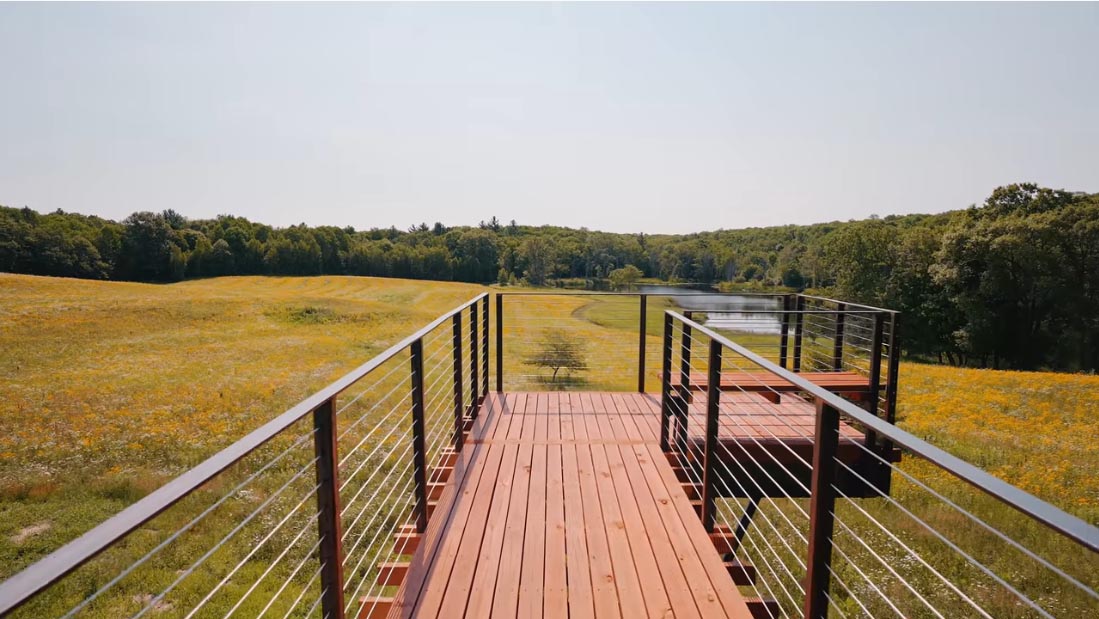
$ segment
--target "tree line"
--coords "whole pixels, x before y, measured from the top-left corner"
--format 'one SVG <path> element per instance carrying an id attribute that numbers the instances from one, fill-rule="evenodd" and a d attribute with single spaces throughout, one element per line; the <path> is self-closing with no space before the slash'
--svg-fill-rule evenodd
<path id="1" fill-rule="evenodd" d="M 982 205 L 936 215 L 891 216 L 858 221 L 714 231 L 683 235 L 618 234 L 550 226 L 533 227 L 491 218 L 477 226 L 413 225 L 408 230 L 299 225 L 281 229 L 226 214 L 213 219 L 189 219 L 173 211 L 134 213 L 121 222 L 61 211 L 42 215 L 31 209 L 0 207 L 0 271 L 56 276 L 158 282 L 224 275 L 302 275 L 341 274 L 506 284 L 549 285 L 592 288 L 628 285 L 642 278 L 728 287 L 814 289 L 845 299 L 896 308 L 904 313 L 902 335 L 906 353 L 960 365 L 1025 369 L 1096 370 L 1099 354 L 1099 195 L 1048 189 L 1031 183 L 996 188 Z"/>

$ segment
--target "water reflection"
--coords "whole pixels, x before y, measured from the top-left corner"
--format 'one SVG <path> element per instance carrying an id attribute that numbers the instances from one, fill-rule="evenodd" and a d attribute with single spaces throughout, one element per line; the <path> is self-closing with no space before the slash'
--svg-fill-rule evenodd
<path id="1" fill-rule="evenodd" d="M 706 318 L 702 323 L 711 328 L 726 331 L 761 334 L 781 334 L 781 298 L 776 297 L 723 294 L 666 286 L 645 285 L 640 287 L 640 292 L 652 295 L 664 295 L 674 297 L 675 303 L 685 310 L 706 312 Z"/>

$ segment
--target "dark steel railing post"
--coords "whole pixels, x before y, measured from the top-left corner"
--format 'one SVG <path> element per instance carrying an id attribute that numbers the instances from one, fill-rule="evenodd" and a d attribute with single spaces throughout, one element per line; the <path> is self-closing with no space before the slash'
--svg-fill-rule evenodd
<path id="1" fill-rule="evenodd" d="M 660 444 L 662 451 L 669 452 L 669 428 L 671 420 L 672 402 L 671 386 L 673 325 L 673 320 L 671 314 L 665 313 L 662 349 L 661 400 Z"/>
<path id="2" fill-rule="evenodd" d="M 704 460 L 701 519 L 707 533 L 714 530 L 716 482 L 716 466 L 719 420 L 720 377 L 722 358 L 722 348 L 719 342 L 711 340 L 709 350 L 709 362 L 707 384 L 707 409 Z"/>
<path id="3" fill-rule="evenodd" d="M 496 361 L 496 392 L 503 392 L 503 295 L 497 292 L 496 297 Z"/>
<path id="4" fill-rule="evenodd" d="M 794 342 L 793 361 L 792 372 L 800 372 L 802 363 L 802 343 L 805 301 L 803 297 L 800 295 L 796 297 L 795 310 L 795 329 Z"/>
<path id="5" fill-rule="evenodd" d="M 638 381 L 638 393 L 644 393 L 645 389 L 646 344 L 647 332 L 647 295 L 641 293 L 640 298 L 640 319 L 639 334 Z"/>
<path id="6" fill-rule="evenodd" d="M 482 327 L 481 337 L 482 341 L 481 351 L 482 357 L 482 364 L 483 373 L 481 378 L 482 382 L 482 386 L 479 396 L 479 402 L 483 402 L 489 391 L 489 299 L 487 292 L 483 298 L 481 315 Z"/>
<path id="7" fill-rule="evenodd" d="M 895 422 L 897 393 L 899 374 L 899 362 L 900 352 L 898 331 L 900 327 L 898 314 L 894 312 L 891 316 L 889 339 L 889 364 L 886 388 L 886 399 L 885 406 L 886 420 L 891 424 Z"/>
<path id="8" fill-rule="evenodd" d="M 692 328 L 684 322 L 681 326 L 681 345 L 680 382 L 679 389 L 685 400 L 689 400 L 690 380 L 691 358 L 691 348 Z M 684 310 L 683 314 L 688 320 L 692 319 L 692 312 Z"/>
<path id="9" fill-rule="evenodd" d="M 781 331 L 780 335 L 779 364 L 781 368 L 787 368 L 789 328 L 790 295 L 784 295 L 782 301 Z"/>
<path id="10" fill-rule="evenodd" d="M 317 458 L 316 470 L 318 514 L 318 533 L 320 538 L 321 586 L 323 591 L 322 612 L 324 616 L 339 619 L 344 617 L 343 565 L 338 468 L 338 452 L 335 403 L 333 398 L 326 401 L 313 411 L 315 454 Z"/>
<path id="11" fill-rule="evenodd" d="M 475 420 L 479 412 L 480 405 L 479 390 L 479 355 L 478 310 L 478 306 L 475 301 L 470 307 L 470 397 L 471 401 L 470 410 L 470 417 Z"/>
<path id="12" fill-rule="evenodd" d="M 833 370 L 838 371 L 842 369 L 844 343 L 844 339 L 846 308 L 846 304 L 838 302 L 835 323 L 833 354 L 832 364 Z"/>
<path id="13" fill-rule="evenodd" d="M 678 390 L 677 408 L 674 412 L 676 416 L 676 443 L 681 453 L 687 454 L 688 422 L 688 407 L 691 400 L 690 383 L 692 328 L 684 322 L 681 326 L 682 333 L 681 344 L 680 384 Z M 684 316 L 688 319 L 692 319 L 692 311 L 683 311 Z"/>
<path id="14" fill-rule="evenodd" d="M 454 434 L 453 441 L 455 450 L 459 451 L 463 448 L 464 436 L 464 405 L 462 361 L 462 335 L 461 312 L 453 315 L 453 379 L 454 383 L 453 387 L 454 395 L 453 407 L 454 421 Z"/>
<path id="15" fill-rule="evenodd" d="M 890 322 L 888 374 L 884 407 L 885 420 L 891 424 L 895 424 L 896 410 L 897 387 L 899 376 L 899 358 L 900 354 L 898 333 L 899 323 L 898 314 L 892 313 Z M 876 447 L 882 459 L 889 461 L 892 456 L 894 445 L 893 441 L 884 437 Z M 879 467 L 882 475 L 877 485 L 888 493 L 891 481 L 890 466 Z M 876 436 L 867 434 L 867 445 L 872 446 L 878 440 Z M 881 357 L 880 353 L 876 356 Z"/>
<path id="16" fill-rule="evenodd" d="M 833 486 L 835 479 L 835 460 L 839 438 L 839 411 L 820 400 L 816 401 L 817 408 L 811 483 L 810 512 L 810 526 L 808 542 L 807 571 L 805 583 L 804 619 L 826 619 L 828 612 L 828 599 L 833 540 L 835 493 Z"/>
<path id="17" fill-rule="evenodd" d="M 881 373 L 884 320 L 884 313 L 877 312 L 873 316 L 873 325 L 872 342 L 870 348 L 871 354 L 869 370 L 869 391 L 867 398 L 866 409 L 875 417 L 879 416 L 881 389 Z M 865 434 L 865 444 L 867 448 L 873 450 L 881 456 L 882 460 L 873 460 L 876 476 L 875 487 L 887 493 L 891 482 L 890 468 L 886 463 L 889 459 L 889 452 L 892 448 L 888 441 L 884 442 L 889 446 L 879 446 L 876 432 L 868 429 Z"/>
<path id="18" fill-rule="evenodd" d="M 881 373 L 884 318 L 883 313 L 875 313 L 873 318 L 874 322 L 871 347 L 871 354 L 869 370 L 869 412 L 875 416 L 879 415 L 879 400 L 881 393 Z"/>
<path id="19" fill-rule="evenodd" d="M 422 339 L 416 339 L 410 346 L 411 353 L 412 405 L 413 461 L 416 502 L 417 531 L 421 533 L 426 531 L 428 515 L 425 432 L 424 413 L 423 354 Z"/>

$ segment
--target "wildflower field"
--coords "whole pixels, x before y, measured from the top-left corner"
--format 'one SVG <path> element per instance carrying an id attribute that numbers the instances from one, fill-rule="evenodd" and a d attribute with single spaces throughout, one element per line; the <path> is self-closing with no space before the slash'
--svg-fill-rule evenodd
<path id="1" fill-rule="evenodd" d="M 231 277 L 161 285 L 103 282 L 0 274 L 0 555 L 0 579 L 6 578 L 107 518 L 456 305 L 487 289 L 465 284 L 351 277 Z M 903 363 L 897 423 L 909 431 L 1090 522 L 1099 524 L 1099 377 L 1046 373 L 995 372 Z M 573 389 L 636 389 L 636 313 L 628 298 L 506 296 L 505 387 L 531 389 L 544 384 L 544 371 L 525 362 L 540 333 L 554 325 L 582 335 L 588 368 L 564 375 Z M 923 463 L 908 458 L 901 467 L 991 522 L 1018 523 L 1019 519 Z M 927 520 L 945 528 L 962 526 L 951 513 L 930 504 L 926 492 L 898 482 L 894 492 Z M 656 391 L 663 301 L 650 299 L 646 341 L 647 387 Z M 77 600 L 88 583 L 102 584 L 133 553 L 102 561 L 98 571 L 68 593 Z M 181 558 L 209 545 L 220 532 L 213 526 L 196 532 L 175 554 Z M 166 560 L 161 574 L 135 586 L 125 604 L 139 604 L 156 579 L 175 577 Z M 106 607 L 91 616 L 131 614 L 130 606 Z M 1041 541 L 1039 552 L 1056 555 L 1067 547 Z M 218 526 L 233 522 L 231 509 Z M 1081 564 L 1085 570 L 1095 563 L 1089 556 Z"/>
<path id="2" fill-rule="evenodd" d="M 164 285 L 106 282 L 0 274 L 0 473 L 0 579 L 5 578 L 72 539 L 286 409 L 481 290 L 479 286 L 351 277 L 280 278 L 231 277 Z"/>

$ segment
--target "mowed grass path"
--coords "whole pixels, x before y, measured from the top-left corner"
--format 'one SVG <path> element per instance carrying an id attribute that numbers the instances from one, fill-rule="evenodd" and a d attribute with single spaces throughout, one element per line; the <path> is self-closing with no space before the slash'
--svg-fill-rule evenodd
<path id="1" fill-rule="evenodd" d="M 73 538 L 415 330 L 444 311 L 486 289 L 473 285 L 348 277 L 276 278 L 247 277 L 200 280 L 164 286 L 0 275 L 0 454 L 0 578 L 6 577 Z M 899 420 L 902 427 L 1093 523 L 1099 520 L 1099 376 L 964 370 L 907 363 L 902 366 Z M 556 327 L 581 336 L 589 371 L 576 373 L 585 389 L 636 388 L 636 299 L 627 297 L 530 297 L 505 299 L 505 387 L 533 389 L 546 370 L 522 364 L 543 329 Z M 662 302 L 649 300 L 647 389 L 657 391 Z M 908 458 L 903 465 L 933 484 L 937 472 Z M 953 484 L 943 478 L 943 491 L 954 497 Z M 899 496 L 922 500 L 898 486 Z"/>

